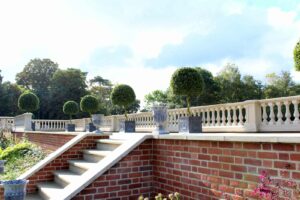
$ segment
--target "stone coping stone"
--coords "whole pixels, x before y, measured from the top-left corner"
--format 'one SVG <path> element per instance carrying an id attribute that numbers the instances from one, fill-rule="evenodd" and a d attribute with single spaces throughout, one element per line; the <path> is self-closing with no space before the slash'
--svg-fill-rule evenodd
<path id="1" fill-rule="evenodd" d="M 62 132 L 58 131 L 26 131 L 24 132 L 16 131 L 11 133 L 23 133 L 27 134 L 25 133 L 41 134 L 45 134 L 62 135 L 74 135 L 76 136 L 80 134 L 87 133 L 88 133 L 88 135 L 92 136 L 96 136 L 101 135 L 108 136 L 112 134 L 110 132 L 96 133 L 90 132 L 92 133 L 84 132 L 70 132 L 60 131 Z"/>
<path id="2" fill-rule="evenodd" d="M 170 133 L 172 134 L 162 135 L 153 135 L 154 140 L 155 139 L 160 139 L 181 140 L 192 140 L 213 141 L 218 141 L 239 142 L 256 142 L 277 143 L 300 143 L 300 133 L 210 133 L 188 134 L 182 134 Z"/>

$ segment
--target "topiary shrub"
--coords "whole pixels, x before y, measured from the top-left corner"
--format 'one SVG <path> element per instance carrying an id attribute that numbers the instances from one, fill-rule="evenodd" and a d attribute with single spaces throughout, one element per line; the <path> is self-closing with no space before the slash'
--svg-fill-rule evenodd
<path id="1" fill-rule="evenodd" d="M 99 108 L 99 102 L 96 97 L 95 97 L 91 95 L 87 95 L 83 97 L 80 102 L 80 108 L 83 112 L 87 112 L 91 116 L 92 114 L 97 112 Z"/>
<path id="2" fill-rule="evenodd" d="M 67 115 L 69 115 L 71 121 L 72 118 L 72 115 L 76 115 L 79 111 L 79 107 L 77 103 L 74 101 L 68 101 L 64 103 L 63 108 L 63 112 Z"/>
<path id="3" fill-rule="evenodd" d="M 120 84 L 120 85 L 115 86 L 111 94 L 111 99 L 113 104 L 116 105 L 123 107 L 125 110 L 125 116 L 127 120 L 127 110 L 129 106 L 135 102 L 135 98 L 136 98 L 134 90 L 128 85 L 124 84 Z"/>
<path id="4" fill-rule="evenodd" d="M 27 112 L 33 112 L 39 109 L 39 103 L 40 103 L 39 99 L 34 93 L 30 92 L 25 92 L 19 96 L 18 102 L 18 106 L 20 110 Z"/>
<path id="5" fill-rule="evenodd" d="M 298 42 L 297 43 L 294 49 L 294 57 L 295 67 L 296 71 L 300 71 L 300 41 Z"/>
<path id="6" fill-rule="evenodd" d="M 192 96 L 197 96 L 201 94 L 203 90 L 204 83 L 202 78 L 201 76 L 196 69 L 192 68 L 185 67 L 183 68 L 177 69 L 173 74 L 172 76 L 170 85 L 172 90 L 175 95 L 179 95 L 186 96 L 187 104 L 187 109 L 189 117 L 191 115 L 190 108 L 190 100 Z"/>

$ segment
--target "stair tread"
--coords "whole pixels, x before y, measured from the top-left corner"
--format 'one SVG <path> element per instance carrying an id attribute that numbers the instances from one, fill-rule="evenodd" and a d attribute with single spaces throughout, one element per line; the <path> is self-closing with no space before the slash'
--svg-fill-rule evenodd
<path id="1" fill-rule="evenodd" d="M 118 144 L 119 145 L 124 143 L 126 141 L 122 140 L 117 139 L 119 140 L 115 139 L 100 139 L 96 141 L 99 143 L 114 144 Z"/>
<path id="2" fill-rule="evenodd" d="M 25 200 L 44 200 L 37 194 L 27 194 Z"/>
<path id="3" fill-rule="evenodd" d="M 102 156 L 106 156 L 112 152 L 113 151 L 107 150 L 96 150 L 93 149 L 89 150 L 83 150 L 83 152 L 89 154 Z"/>
<path id="4" fill-rule="evenodd" d="M 85 161 L 87 160 L 68 160 L 68 163 L 78 167 L 82 167 L 86 169 L 88 169 L 96 164 L 95 162 Z"/>

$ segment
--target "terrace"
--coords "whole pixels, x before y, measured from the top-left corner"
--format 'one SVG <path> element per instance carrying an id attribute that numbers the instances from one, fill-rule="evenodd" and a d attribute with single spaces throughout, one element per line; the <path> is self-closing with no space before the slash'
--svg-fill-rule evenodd
<path id="1" fill-rule="evenodd" d="M 280 192 L 279 196 L 286 199 L 299 199 L 300 177 L 300 131 L 299 110 L 300 96 L 293 96 L 271 99 L 255 100 L 233 103 L 194 107 L 190 108 L 193 116 L 202 116 L 203 133 L 193 134 L 178 134 L 178 118 L 188 115 L 186 109 L 169 109 L 166 127 L 171 133 L 166 135 L 151 134 L 155 127 L 151 112 L 128 114 L 129 120 L 136 122 L 136 133 L 118 133 L 120 122 L 126 119 L 121 115 L 105 116 L 101 124 L 101 129 L 105 133 L 99 134 L 85 132 L 86 126 L 90 122 L 89 118 L 71 120 L 76 124 L 76 132 L 65 132 L 66 127 L 70 120 L 46 120 L 32 119 L 32 115 L 28 113 L 11 118 L 1 118 L 2 127 L 11 128 L 15 137 L 20 138 L 26 135 L 29 140 L 53 152 L 44 160 L 20 177 L 30 180 L 28 190 L 29 195 L 26 199 L 137 199 L 139 195 L 151 196 L 159 192 L 166 194 L 178 191 L 183 199 L 262 199 L 255 192 L 261 183 L 260 174 L 265 173 L 276 181 L 271 183 L 273 190 Z M 35 132 L 31 128 L 32 120 L 36 125 Z M 276 189 L 276 184 L 281 186 Z"/>

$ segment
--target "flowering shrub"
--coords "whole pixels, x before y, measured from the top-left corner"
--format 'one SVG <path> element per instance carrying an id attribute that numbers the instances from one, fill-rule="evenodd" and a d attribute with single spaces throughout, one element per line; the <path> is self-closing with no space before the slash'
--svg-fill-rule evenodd
<path id="1" fill-rule="evenodd" d="M 167 196 L 169 197 L 163 197 L 163 196 L 160 192 L 156 197 L 155 195 L 155 200 L 180 200 L 180 194 L 177 192 L 173 193 L 175 194 L 172 193 Z M 145 198 L 142 196 L 140 196 L 138 200 L 149 200 L 149 198 Z"/>
<path id="2" fill-rule="evenodd" d="M 297 189 L 297 183 L 291 180 L 285 181 L 277 181 L 271 178 L 266 171 L 262 171 L 259 177 L 260 181 L 257 187 L 253 190 L 253 195 L 257 196 L 259 199 L 270 200 L 279 200 L 281 195 L 292 200 L 300 199 L 299 198 L 299 189 Z M 282 187 L 288 187 L 293 189 L 293 192 L 288 190 Z M 281 176 L 285 176 L 286 171 L 282 171 L 284 172 L 281 172 Z"/>

